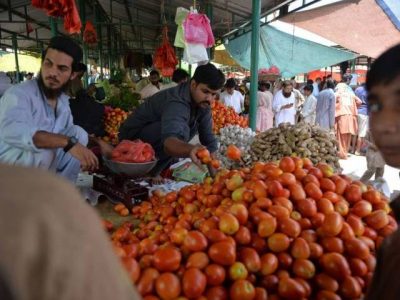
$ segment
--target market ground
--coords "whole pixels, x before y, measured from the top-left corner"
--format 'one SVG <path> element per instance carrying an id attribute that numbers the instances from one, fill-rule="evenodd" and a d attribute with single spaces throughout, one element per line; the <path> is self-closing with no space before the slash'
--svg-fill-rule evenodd
<path id="1" fill-rule="evenodd" d="M 343 173 L 355 179 L 359 179 L 363 174 L 367 168 L 366 160 L 365 156 L 350 155 L 347 160 L 340 160 L 340 164 L 343 169 Z M 385 165 L 384 178 L 388 184 L 391 192 L 392 193 L 392 197 L 398 193 L 400 193 L 400 180 L 399 173 L 400 169 L 398 169 Z"/>

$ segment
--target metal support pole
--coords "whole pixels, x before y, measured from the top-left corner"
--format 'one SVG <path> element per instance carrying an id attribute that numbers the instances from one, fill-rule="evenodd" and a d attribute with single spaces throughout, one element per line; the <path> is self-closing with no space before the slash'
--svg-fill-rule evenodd
<path id="1" fill-rule="evenodd" d="M 20 81 L 20 76 L 19 72 L 20 72 L 19 66 L 18 53 L 18 44 L 16 34 L 13 34 L 13 50 L 15 55 L 16 73 L 16 80 L 18 84 Z"/>
<path id="2" fill-rule="evenodd" d="M 100 68 L 100 75 L 102 79 L 104 77 L 103 66 L 103 54 L 102 35 L 102 27 L 99 23 L 100 16 L 99 15 L 98 3 L 96 2 L 94 9 L 95 11 L 95 21 L 97 29 L 98 39 L 98 52 Z"/>
<path id="3" fill-rule="evenodd" d="M 49 17 L 50 21 L 50 24 L 52 36 L 53 37 L 57 36 L 58 32 L 57 27 L 57 20 L 53 17 Z"/>
<path id="4" fill-rule="evenodd" d="M 188 73 L 189 71 L 189 76 L 192 77 L 192 66 L 193 65 L 189 64 L 189 68 Z"/>
<path id="5" fill-rule="evenodd" d="M 212 28 L 213 22 L 213 8 L 211 3 L 207 2 L 206 7 L 206 14 L 210 21 L 210 25 Z M 210 61 L 212 58 L 212 52 L 211 48 L 207 48 L 207 53 Z"/>
<path id="6" fill-rule="evenodd" d="M 85 1 L 83 0 L 79 0 L 78 4 L 79 6 L 79 12 L 83 27 L 84 26 L 86 25 L 86 18 L 85 5 Z M 84 63 L 86 67 L 87 66 L 88 50 L 86 44 L 83 43 L 83 34 L 82 32 L 80 39 L 81 42 L 83 47 L 83 65 Z M 88 84 L 88 72 L 85 72 L 84 77 L 84 83 L 83 81 L 84 88 L 87 88 Z"/>
<path id="7" fill-rule="evenodd" d="M 260 30 L 260 13 L 261 9 L 259 0 L 252 0 L 252 22 L 251 45 L 251 74 L 250 97 L 250 126 L 252 130 L 256 130 L 257 103 L 258 74 L 259 54 Z"/>

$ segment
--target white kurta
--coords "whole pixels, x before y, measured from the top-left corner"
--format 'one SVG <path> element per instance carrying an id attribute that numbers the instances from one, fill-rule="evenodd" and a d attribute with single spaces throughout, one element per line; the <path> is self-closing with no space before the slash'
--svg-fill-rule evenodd
<path id="1" fill-rule="evenodd" d="M 275 126 L 278 126 L 279 124 L 287 122 L 291 124 L 295 124 L 295 117 L 296 113 L 295 102 L 295 97 L 293 91 L 291 95 L 291 96 L 287 98 L 283 96 L 282 91 L 283 90 L 279 90 L 274 97 L 273 102 L 273 110 L 275 114 Z M 280 108 L 283 106 L 288 104 L 293 104 L 292 108 L 282 109 Z"/>
<path id="2" fill-rule="evenodd" d="M 234 109 L 237 114 L 241 113 L 242 109 L 244 106 L 244 96 L 239 92 L 235 90 L 234 90 L 232 95 L 226 92 L 226 91 L 220 94 L 220 101 L 225 105 Z"/>
<path id="3" fill-rule="evenodd" d="M 317 99 L 311 93 L 311 95 L 307 97 L 305 101 L 301 112 L 305 122 L 313 125 L 315 124 L 316 114 Z"/>

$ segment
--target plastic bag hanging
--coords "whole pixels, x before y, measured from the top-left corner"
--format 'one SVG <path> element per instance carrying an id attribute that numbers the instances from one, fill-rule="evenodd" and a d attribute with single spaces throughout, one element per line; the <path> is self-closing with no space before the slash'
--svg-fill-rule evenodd
<path id="1" fill-rule="evenodd" d="M 87 21 L 85 27 L 85 29 L 83 33 L 83 41 L 90 46 L 92 46 L 96 45 L 98 41 L 97 38 L 97 33 L 91 21 Z"/>
<path id="2" fill-rule="evenodd" d="M 175 47 L 184 48 L 185 48 L 185 44 L 184 31 L 183 23 L 190 11 L 182 7 L 178 7 L 176 13 L 175 20 L 176 25 L 177 23 L 177 30 L 175 38 L 174 45 Z"/>
<path id="3" fill-rule="evenodd" d="M 192 12 L 187 15 L 187 16 L 183 24 L 184 28 L 185 41 L 188 43 L 199 44 L 203 44 L 207 48 L 212 47 L 215 43 L 215 41 L 210 24 L 210 21 L 206 15 Z"/>
<path id="4" fill-rule="evenodd" d="M 78 11 L 74 0 L 32 0 L 32 6 L 41 9 L 45 10 L 48 16 L 57 17 L 64 17 L 64 28 L 68 33 L 72 34 L 76 33 L 80 33 L 82 25 Z"/>
<path id="5" fill-rule="evenodd" d="M 178 63 L 173 47 L 170 44 L 168 38 L 168 30 L 167 26 L 164 26 L 163 29 L 162 41 L 162 45 L 158 48 L 157 48 L 155 53 L 153 62 L 155 67 L 161 71 L 162 76 L 167 77 L 171 77 L 175 68 Z"/>

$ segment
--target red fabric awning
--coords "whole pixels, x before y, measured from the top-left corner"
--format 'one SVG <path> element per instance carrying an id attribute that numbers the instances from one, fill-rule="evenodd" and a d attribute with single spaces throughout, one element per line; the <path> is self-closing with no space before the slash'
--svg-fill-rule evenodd
<path id="1" fill-rule="evenodd" d="M 392 46 L 400 42 L 400 33 L 380 7 L 376 4 L 375 0 L 349 0 L 306 11 L 295 13 L 282 18 L 281 20 L 317 34 L 357 53 L 375 58 Z"/>

